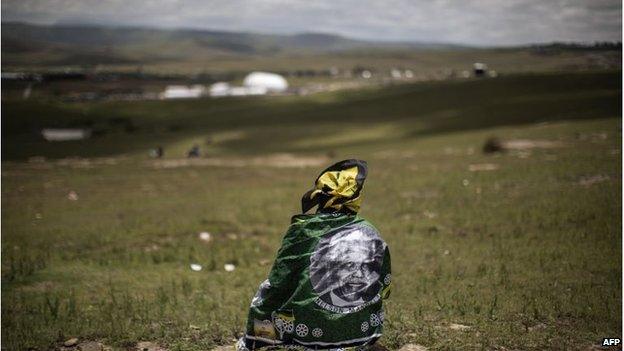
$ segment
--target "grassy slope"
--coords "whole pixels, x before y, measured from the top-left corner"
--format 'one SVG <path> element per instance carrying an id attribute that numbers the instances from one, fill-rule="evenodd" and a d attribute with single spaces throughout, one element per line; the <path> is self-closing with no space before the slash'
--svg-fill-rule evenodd
<path id="1" fill-rule="evenodd" d="M 277 35 L 241 32 L 231 32 L 200 30 L 171 30 L 124 27 L 74 26 L 41 26 L 16 23 L 3 23 L 3 64 L 10 67 L 71 66 L 106 64 L 117 65 L 127 65 L 151 64 L 161 62 L 181 62 L 190 60 L 205 61 L 220 57 L 244 59 L 260 56 L 271 57 L 284 54 L 315 54 L 358 49 L 372 49 L 374 53 L 380 50 L 447 49 L 460 48 L 456 45 L 378 42 L 356 40 L 329 34 L 308 33 L 296 35 Z"/>
<path id="2" fill-rule="evenodd" d="M 290 215 L 297 212 L 299 196 L 308 188 L 319 168 L 211 167 L 156 169 L 142 160 L 143 148 L 167 140 L 169 157 L 175 157 L 194 141 L 236 130 L 243 139 L 230 138 L 204 147 L 207 153 L 221 157 L 244 157 L 278 151 L 317 155 L 333 149 L 338 158 L 356 156 L 368 160 L 371 168 L 362 214 L 377 225 L 392 249 L 395 289 L 387 307 L 387 324 L 383 343 L 392 349 L 411 341 L 437 349 L 490 349 L 496 347 L 531 349 L 581 349 L 603 337 L 621 335 L 621 149 L 620 88 L 617 74 L 509 77 L 499 80 L 414 85 L 379 91 L 347 92 L 300 98 L 68 105 L 33 107 L 3 101 L 3 132 L 26 130 L 10 118 L 35 123 L 47 113 L 62 124 L 73 118 L 91 118 L 97 125 L 112 116 L 131 118 L 140 130 L 131 136 L 118 131 L 82 144 L 44 145 L 29 139 L 28 135 L 3 137 L 3 157 L 24 157 L 32 154 L 58 156 L 65 154 L 100 155 L 128 154 L 116 164 L 77 169 L 54 163 L 4 162 L 2 177 L 2 335 L 5 348 L 47 347 L 69 336 L 100 340 L 120 347 L 141 340 L 156 340 L 174 349 L 204 349 L 229 342 L 241 332 L 249 299 L 267 272 Z M 565 147 L 486 157 L 478 151 L 484 140 L 489 137 L 559 140 Z M 497 163 L 498 171 L 470 173 L 469 164 Z M 212 231 L 215 240 L 206 246 L 197 239 L 198 231 Z M 594 185 L 579 185 L 580 179 L 598 175 L 609 177 Z M 471 330 L 460 332 L 444 329 L 451 322 L 473 326 Z M 173 115 L 183 128 L 178 132 L 165 132 Z M 202 263 L 206 270 L 196 273 L 187 268 L 190 262 Z M 236 263 L 236 272 L 224 272 L 223 263 Z M 71 189 L 79 194 L 78 202 L 66 199 Z"/>
<path id="3" fill-rule="evenodd" d="M 242 55 L 214 52 L 195 48 L 187 42 L 183 41 L 171 46 L 170 50 L 176 52 L 185 51 L 190 53 L 182 57 L 166 57 L 152 58 L 141 53 L 145 49 L 133 48 L 136 52 L 127 55 L 129 62 L 124 63 L 122 58 L 105 53 L 94 53 L 100 61 L 97 70 L 104 71 L 136 72 L 139 66 L 143 72 L 160 74 L 165 73 L 181 74 L 249 72 L 249 69 L 281 72 L 299 70 L 327 70 L 331 67 L 336 67 L 342 70 L 351 70 L 358 65 L 387 74 L 391 68 L 411 69 L 417 77 L 432 77 L 453 69 L 459 73 L 464 70 L 471 70 L 473 62 L 486 62 L 490 68 L 503 73 L 545 72 L 596 69 L 614 69 L 619 67 L 621 60 L 621 51 L 598 51 L 594 52 L 564 51 L 548 55 L 536 54 L 527 49 L 465 49 L 459 50 L 437 49 L 409 50 L 386 50 L 382 49 L 356 50 L 328 54 L 278 53 L 264 53 L 257 55 Z M 4 64 L 2 69 L 31 71 L 62 70 L 69 66 L 78 69 L 93 66 L 95 62 L 89 62 L 90 56 L 71 55 L 59 50 L 46 53 L 28 52 L 11 54 Z"/>
<path id="4" fill-rule="evenodd" d="M 412 69 L 416 76 L 432 76 L 451 69 L 456 71 L 471 70 L 473 62 L 486 62 L 490 68 L 503 73 L 565 71 L 599 68 L 618 68 L 621 60 L 621 52 L 615 51 L 595 52 L 591 53 L 563 51 L 552 55 L 537 55 L 526 49 L 519 49 L 465 49 L 459 50 L 437 49 L 409 50 L 352 50 L 339 53 L 310 55 L 282 54 L 270 56 L 231 57 L 227 56 L 204 58 L 189 58 L 185 60 L 148 64 L 142 67 L 148 72 L 159 72 L 192 73 L 205 72 L 248 71 L 249 66 L 259 70 L 278 71 L 306 69 L 326 70 L 333 66 L 343 70 L 350 70 L 357 66 L 362 66 L 385 73 L 394 68 Z M 103 65 L 101 69 L 135 71 L 136 65 L 120 65 Z"/>
<path id="5" fill-rule="evenodd" d="M 613 117 L 619 115 L 621 90 L 618 72 L 509 76 L 498 79 L 438 82 L 397 86 L 386 89 L 372 89 L 322 94 L 305 97 L 288 96 L 284 97 L 237 98 L 176 101 L 125 102 L 74 104 L 9 101 L 2 101 L 3 156 L 4 160 L 37 156 L 104 156 L 122 153 L 143 155 L 147 149 L 159 144 L 177 145 L 178 149 L 168 150 L 171 157 L 181 157 L 184 151 L 198 141 L 208 153 L 262 153 L 280 151 L 329 151 L 359 140 L 367 143 L 388 137 L 405 138 L 450 131 L 557 120 Z M 106 132 L 104 136 L 81 142 L 52 144 L 42 141 L 35 131 L 44 127 L 73 127 L 87 125 Z M 214 145 L 207 141 L 208 136 L 225 132 L 245 133 L 245 138 Z M 338 133 L 346 128 L 359 135 L 359 139 L 344 139 Z M 137 130 L 128 134 L 124 128 L 128 122 Z M 329 134 L 333 135 L 334 143 L 323 143 Z"/>

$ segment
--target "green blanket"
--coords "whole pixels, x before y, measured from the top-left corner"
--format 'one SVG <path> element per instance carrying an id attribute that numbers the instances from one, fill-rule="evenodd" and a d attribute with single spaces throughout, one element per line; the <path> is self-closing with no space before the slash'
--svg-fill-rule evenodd
<path id="1" fill-rule="evenodd" d="M 253 349 L 269 345 L 299 345 L 314 349 L 340 348 L 372 344 L 381 336 L 384 319 L 382 301 L 389 296 L 391 281 L 391 267 L 389 250 L 376 229 L 368 222 L 357 215 L 335 213 L 331 214 L 299 215 L 294 216 L 267 280 L 262 283 L 251 303 L 244 342 L 247 348 Z"/>

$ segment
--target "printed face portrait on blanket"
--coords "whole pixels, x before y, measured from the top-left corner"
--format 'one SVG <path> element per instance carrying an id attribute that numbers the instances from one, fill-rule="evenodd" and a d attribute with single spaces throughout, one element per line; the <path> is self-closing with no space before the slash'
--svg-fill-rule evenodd
<path id="1" fill-rule="evenodd" d="M 322 239 L 311 257 L 310 272 L 310 277 L 314 290 L 324 302 L 339 307 L 351 307 L 360 305 L 373 299 L 380 289 L 379 277 L 383 261 L 384 243 L 378 236 L 375 230 L 367 226 L 357 226 L 341 230 Z"/>

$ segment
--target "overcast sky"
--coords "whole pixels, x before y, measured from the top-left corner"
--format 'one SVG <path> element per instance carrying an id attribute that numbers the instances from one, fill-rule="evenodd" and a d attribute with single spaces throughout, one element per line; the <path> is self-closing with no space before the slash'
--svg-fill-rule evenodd
<path id="1" fill-rule="evenodd" d="M 417 41 L 483 45 L 506 45 L 558 41 L 621 41 L 622 4 L 620 0 L 373 0 L 225 0 L 221 1 L 201 0 L 2 0 L 2 21 L 22 21 L 41 24 L 70 23 L 91 23 L 176 28 L 194 28 L 290 34 L 304 32 L 334 33 L 356 38 L 390 41 Z"/>

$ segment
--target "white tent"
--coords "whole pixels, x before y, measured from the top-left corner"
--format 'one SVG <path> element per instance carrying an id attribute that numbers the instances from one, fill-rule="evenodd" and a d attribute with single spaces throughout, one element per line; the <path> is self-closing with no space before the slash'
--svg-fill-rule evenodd
<path id="1" fill-rule="evenodd" d="M 245 86 L 241 87 L 232 87 L 229 91 L 229 95 L 232 96 L 241 96 L 258 95 L 262 95 L 267 94 L 268 90 L 266 87 L 256 86 L 246 87 L 248 86 Z"/>
<path id="2" fill-rule="evenodd" d="M 175 85 L 167 86 L 165 90 L 160 96 L 163 99 L 189 98 L 198 98 L 205 94 L 205 87 L 201 85 L 194 85 L 190 87 L 184 86 Z"/>
<path id="3" fill-rule="evenodd" d="M 280 75 L 272 73 L 264 72 L 252 72 L 244 78 L 243 85 L 253 91 L 257 94 L 261 91 L 265 90 L 267 92 L 284 92 L 288 88 L 288 84 L 284 77 Z"/>
<path id="4" fill-rule="evenodd" d="M 230 85 L 226 82 L 218 82 L 211 85 L 209 91 L 209 95 L 213 97 L 228 96 L 230 93 L 231 89 Z"/>

